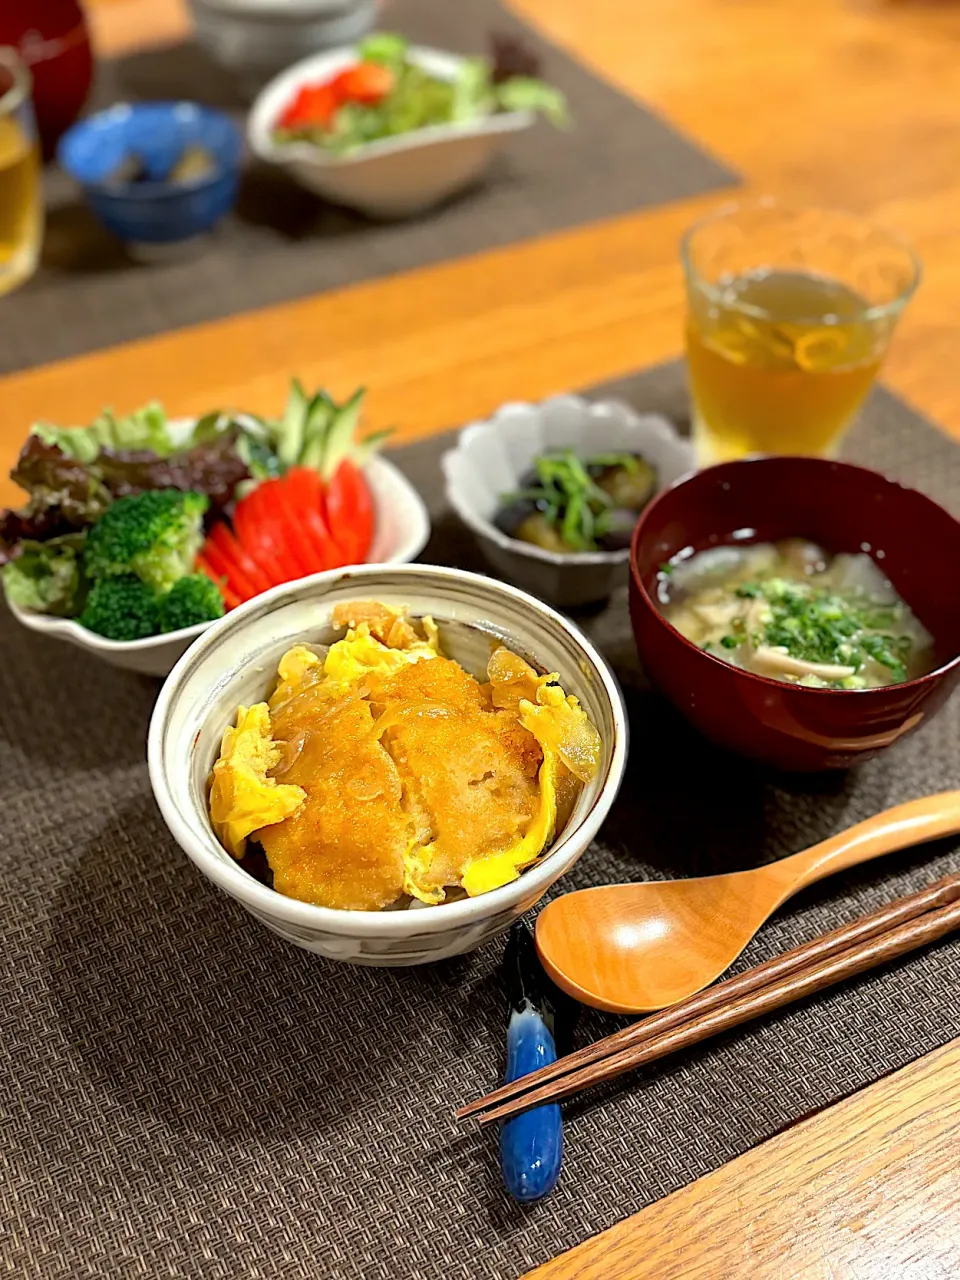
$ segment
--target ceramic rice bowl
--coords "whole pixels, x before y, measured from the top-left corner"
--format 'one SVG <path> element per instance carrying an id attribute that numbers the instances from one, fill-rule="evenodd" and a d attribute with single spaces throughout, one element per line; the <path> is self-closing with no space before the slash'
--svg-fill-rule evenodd
<path id="1" fill-rule="evenodd" d="M 618 686 L 604 659 L 570 621 L 519 590 L 461 570 L 410 564 L 396 567 L 369 566 L 329 572 L 281 586 L 245 604 L 211 627 L 180 660 L 162 689 L 150 726 L 148 748 L 151 784 L 172 836 L 203 875 L 248 909 L 263 925 L 297 945 L 332 959 L 376 966 L 409 966 L 471 951 L 505 930 L 588 850 L 622 783 L 627 747 L 627 720 Z M 272 689 L 280 656 L 296 642 L 323 644 L 337 637 L 330 624 L 334 606 L 358 599 L 372 599 L 436 617 L 444 651 L 475 674 L 484 671 L 494 637 L 549 671 L 557 671 L 567 692 L 577 696 L 602 738 L 602 761 L 596 777 L 583 787 L 570 818 L 545 855 L 513 882 L 479 896 L 436 906 L 371 912 L 324 908 L 285 897 L 253 878 L 232 859 L 214 835 L 207 809 L 208 780 L 224 729 L 234 721 L 237 705 L 261 701 Z"/>

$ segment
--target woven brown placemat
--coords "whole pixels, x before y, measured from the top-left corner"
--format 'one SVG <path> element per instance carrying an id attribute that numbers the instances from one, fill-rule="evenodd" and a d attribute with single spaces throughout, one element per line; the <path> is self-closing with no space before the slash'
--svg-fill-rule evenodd
<path id="1" fill-rule="evenodd" d="M 543 123 L 509 140 L 481 186 L 428 215 L 397 224 L 378 224 L 325 204 L 293 183 L 280 169 L 252 163 L 246 169 L 238 205 L 193 260 L 135 266 L 111 235 L 98 228 L 67 176 L 51 171 L 47 181 L 48 226 L 43 266 L 36 277 L 0 309 L 0 373 L 13 370 L 482 251 L 730 185 L 736 176 L 639 104 L 626 97 L 501 8 L 497 0 L 395 0 L 388 11 L 390 25 L 419 42 L 466 53 L 485 51 L 491 30 L 521 34 L 543 57 L 543 73 L 566 92 L 577 127 L 562 133 Z M 236 101 L 231 83 L 192 45 L 175 45 L 101 64 L 94 105 L 134 99 L 189 98 L 234 109 Z"/>
<path id="2" fill-rule="evenodd" d="M 4 821 L 0 921 L 8 977 L 0 1012 L 4 1091 L 0 1130 L 2 1256 L 9 1274 L 43 1280 L 127 1276 L 218 1280 L 339 1277 L 511 1278 L 724 1162 L 795 1121 L 944 1043 L 960 1030 L 955 990 L 960 940 L 945 944 L 683 1055 L 566 1109 L 567 1157 L 561 1184 L 546 1202 L 524 1210 L 508 1202 L 499 1183 L 494 1136 L 455 1125 L 452 1107 L 496 1083 L 503 1064 L 504 1002 L 498 972 L 501 946 L 419 970 L 352 969 L 323 961 L 276 938 L 201 878 L 170 840 L 151 797 L 142 755 L 156 683 L 107 668 L 63 644 L 37 638 L 3 617 L 0 674 L 0 810 Z M 927 729 L 856 773 L 822 778 L 782 777 L 736 761 L 701 741 L 647 689 L 636 663 L 622 596 L 585 624 L 615 663 L 629 703 L 633 739 L 628 776 L 601 838 L 563 883 L 568 889 L 608 880 L 748 867 L 784 855 L 897 801 L 955 785 L 960 739 L 960 703 L 955 699 Z M 754 963 L 960 866 L 960 841 L 944 841 L 829 880 L 797 897 L 766 927 L 741 963 Z M 850 443 L 850 454 L 909 480 L 960 511 L 960 450 L 890 395 L 879 392 Z M 437 522 L 432 554 L 472 565 L 470 544 L 444 514 L 437 461 L 448 440 L 437 438 L 394 454 L 428 496 Z M 612 389 L 640 405 L 684 413 L 680 372 L 671 365 Z M 587 1014 L 581 1040 L 608 1032 L 618 1020 Z"/>

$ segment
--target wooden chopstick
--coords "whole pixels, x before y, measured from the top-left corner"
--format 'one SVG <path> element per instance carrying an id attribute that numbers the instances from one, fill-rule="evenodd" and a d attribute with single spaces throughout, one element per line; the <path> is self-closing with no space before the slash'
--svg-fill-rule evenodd
<path id="1" fill-rule="evenodd" d="M 902 955 L 960 928 L 960 875 L 952 875 L 877 911 L 680 1002 L 458 1109 L 457 1118 L 477 1116 L 482 1124 L 500 1120 L 546 1101 L 555 1101 L 685 1047 Z"/>
<path id="2" fill-rule="evenodd" d="M 849 978 L 885 963 L 942 937 L 960 927 L 960 900 L 920 917 L 786 978 L 763 987 L 753 994 L 742 997 L 633 1048 L 623 1050 L 590 1066 L 548 1082 L 479 1115 L 482 1124 L 505 1119 L 533 1106 L 558 1100 L 682 1049 Z"/>
<path id="3" fill-rule="evenodd" d="M 775 981 L 927 912 L 960 898 L 960 873 L 945 878 L 912 894 L 896 900 L 861 918 L 696 994 L 556 1061 L 534 1073 L 522 1077 L 460 1108 L 455 1115 L 464 1119 L 526 1092 L 533 1087 L 609 1057 L 617 1051 L 642 1044 L 671 1029 Z"/>

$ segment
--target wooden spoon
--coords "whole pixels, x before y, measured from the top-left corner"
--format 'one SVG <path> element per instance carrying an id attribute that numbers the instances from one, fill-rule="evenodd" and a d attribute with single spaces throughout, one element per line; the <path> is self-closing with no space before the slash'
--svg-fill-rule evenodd
<path id="1" fill-rule="evenodd" d="M 896 806 L 808 849 L 774 863 L 751 870 L 689 879 L 602 886 L 570 893 L 550 903 L 537 918 L 536 943 L 544 967 L 559 987 L 582 1003 L 611 1012 L 636 1014 L 663 1008 L 707 986 L 733 962 L 772 913 L 791 895 L 821 878 L 895 850 L 960 832 L 960 791 L 949 791 Z"/>

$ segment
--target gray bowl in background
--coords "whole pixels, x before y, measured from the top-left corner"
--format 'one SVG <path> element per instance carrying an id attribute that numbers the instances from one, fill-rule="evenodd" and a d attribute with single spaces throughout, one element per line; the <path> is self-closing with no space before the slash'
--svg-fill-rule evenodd
<path id="1" fill-rule="evenodd" d="M 234 78 L 238 89 L 251 99 L 265 83 L 291 64 L 312 53 L 351 43 L 366 34 L 375 24 L 379 8 L 379 0 L 189 0 L 196 40 L 215 63 Z"/>

